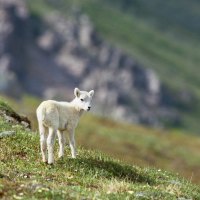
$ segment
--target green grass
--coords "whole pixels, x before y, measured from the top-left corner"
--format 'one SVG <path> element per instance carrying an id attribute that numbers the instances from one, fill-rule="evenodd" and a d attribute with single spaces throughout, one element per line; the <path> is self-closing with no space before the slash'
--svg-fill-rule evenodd
<path id="1" fill-rule="evenodd" d="M 15 113 L 13 109 L 6 103 L 2 100 L 0 98 L 0 111 L 9 115 L 13 115 L 11 114 Z"/>
<path id="2" fill-rule="evenodd" d="M 117 7 L 119 9 L 144 19 L 148 22 L 152 24 L 153 22 L 158 27 L 159 27 L 165 31 L 169 29 L 174 32 L 178 32 L 182 35 L 184 34 L 188 34 L 188 36 L 193 37 L 198 36 L 200 30 L 198 24 L 200 17 L 199 8 L 200 10 L 200 4 L 198 0 L 179 0 L 175 1 L 171 0 L 166 1 L 156 0 L 149 1 L 143 0 L 116 0 L 114 5 L 112 0 L 103 0 L 113 6 Z"/>
<path id="3" fill-rule="evenodd" d="M 158 130 L 147 127 L 127 124 L 122 123 L 99 117 L 91 115 L 87 113 L 81 119 L 76 131 L 76 138 L 79 145 L 87 149 L 98 150 L 107 154 L 128 164 L 136 164 L 140 166 L 148 166 L 160 168 L 164 170 L 169 170 L 175 173 L 177 172 L 181 175 L 195 183 L 200 184 L 200 153 L 199 155 L 200 138 L 191 133 L 175 130 L 171 131 L 163 130 Z M 39 100 L 28 96 L 25 96 L 22 101 L 17 103 L 7 98 L 7 100 L 18 113 L 28 115 L 31 121 L 33 130 L 37 132 L 37 123 L 35 111 L 40 102 Z"/>
<path id="4" fill-rule="evenodd" d="M 188 199 L 200 199 L 200 192 L 199 188 L 188 181 L 178 176 L 164 170 L 144 167 L 140 167 L 136 165 L 128 165 L 123 162 L 107 156 L 100 152 L 84 149 L 78 145 L 78 159 L 71 159 L 69 148 L 66 148 L 66 156 L 62 159 L 56 158 L 56 162 L 52 167 L 41 162 L 39 146 L 39 134 L 26 130 L 19 125 L 6 123 L 0 116 L 0 132 L 13 130 L 17 133 L 13 136 L 0 138 L 0 198 L 5 199 L 171 199 L 183 198 Z M 56 142 L 56 154 L 58 149 Z"/>
<path id="5" fill-rule="evenodd" d="M 146 127 L 141 127 L 141 126 L 125 124 L 102 118 L 89 115 L 85 115 L 81 120 L 76 133 L 77 140 L 80 144 L 88 149 L 98 149 L 116 158 L 119 158 L 125 162 L 131 164 L 136 164 L 142 166 L 150 166 L 172 171 L 179 173 L 193 182 L 200 183 L 200 156 L 199 154 L 200 138 L 191 134 L 184 132 L 180 132 L 176 130 L 172 131 L 162 130 L 158 130 Z"/>

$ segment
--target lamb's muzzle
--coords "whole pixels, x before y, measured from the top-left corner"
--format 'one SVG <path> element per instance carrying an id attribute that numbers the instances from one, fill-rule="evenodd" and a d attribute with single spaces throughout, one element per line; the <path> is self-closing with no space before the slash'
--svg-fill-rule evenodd
<path id="1" fill-rule="evenodd" d="M 88 107 L 88 111 L 90 111 L 91 107 Z"/>

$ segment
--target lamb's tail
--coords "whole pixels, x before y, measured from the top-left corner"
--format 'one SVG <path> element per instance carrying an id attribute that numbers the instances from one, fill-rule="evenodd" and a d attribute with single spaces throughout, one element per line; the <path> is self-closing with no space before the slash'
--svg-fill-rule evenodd
<path id="1" fill-rule="evenodd" d="M 38 123 L 41 122 L 43 122 L 45 118 L 46 114 L 46 109 L 45 108 L 41 106 L 42 107 L 39 106 L 36 111 L 36 112 Z"/>
<path id="2" fill-rule="evenodd" d="M 45 133 L 45 129 L 44 125 L 45 115 L 46 111 L 45 113 L 45 108 L 39 106 L 36 111 L 37 118 L 38 122 L 39 133 L 41 134 Z"/>

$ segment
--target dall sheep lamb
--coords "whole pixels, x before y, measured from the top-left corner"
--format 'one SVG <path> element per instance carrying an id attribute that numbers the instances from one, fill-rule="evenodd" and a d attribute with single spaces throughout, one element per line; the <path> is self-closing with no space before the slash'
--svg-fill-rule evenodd
<path id="1" fill-rule="evenodd" d="M 60 102 L 51 100 L 43 101 L 39 106 L 36 111 L 39 129 L 40 135 L 40 142 L 42 157 L 43 162 L 47 162 L 49 164 L 53 164 L 54 160 L 53 150 L 56 133 L 57 132 L 59 143 L 59 157 L 62 157 L 64 154 L 64 148 L 66 141 L 66 131 L 69 135 L 69 142 L 71 150 L 72 158 L 76 158 L 76 152 L 74 135 L 74 131 L 78 123 L 80 117 L 84 111 L 89 111 L 91 108 L 91 103 L 94 92 L 92 89 L 90 92 L 82 91 L 75 87 L 74 91 L 75 99 L 70 102 Z M 48 149 L 48 155 L 46 154 Z"/>

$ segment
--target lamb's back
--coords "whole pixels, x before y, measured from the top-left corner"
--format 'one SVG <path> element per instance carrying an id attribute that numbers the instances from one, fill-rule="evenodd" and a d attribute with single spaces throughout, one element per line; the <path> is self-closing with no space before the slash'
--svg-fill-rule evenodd
<path id="1" fill-rule="evenodd" d="M 59 114 L 58 109 L 57 102 L 52 100 L 46 100 L 48 101 L 43 101 L 39 106 L 37 109 L 37 115 L 38 121 L 42 121 L 44 125 L 49 126 L 57 126 L 59 119 Z"/>

